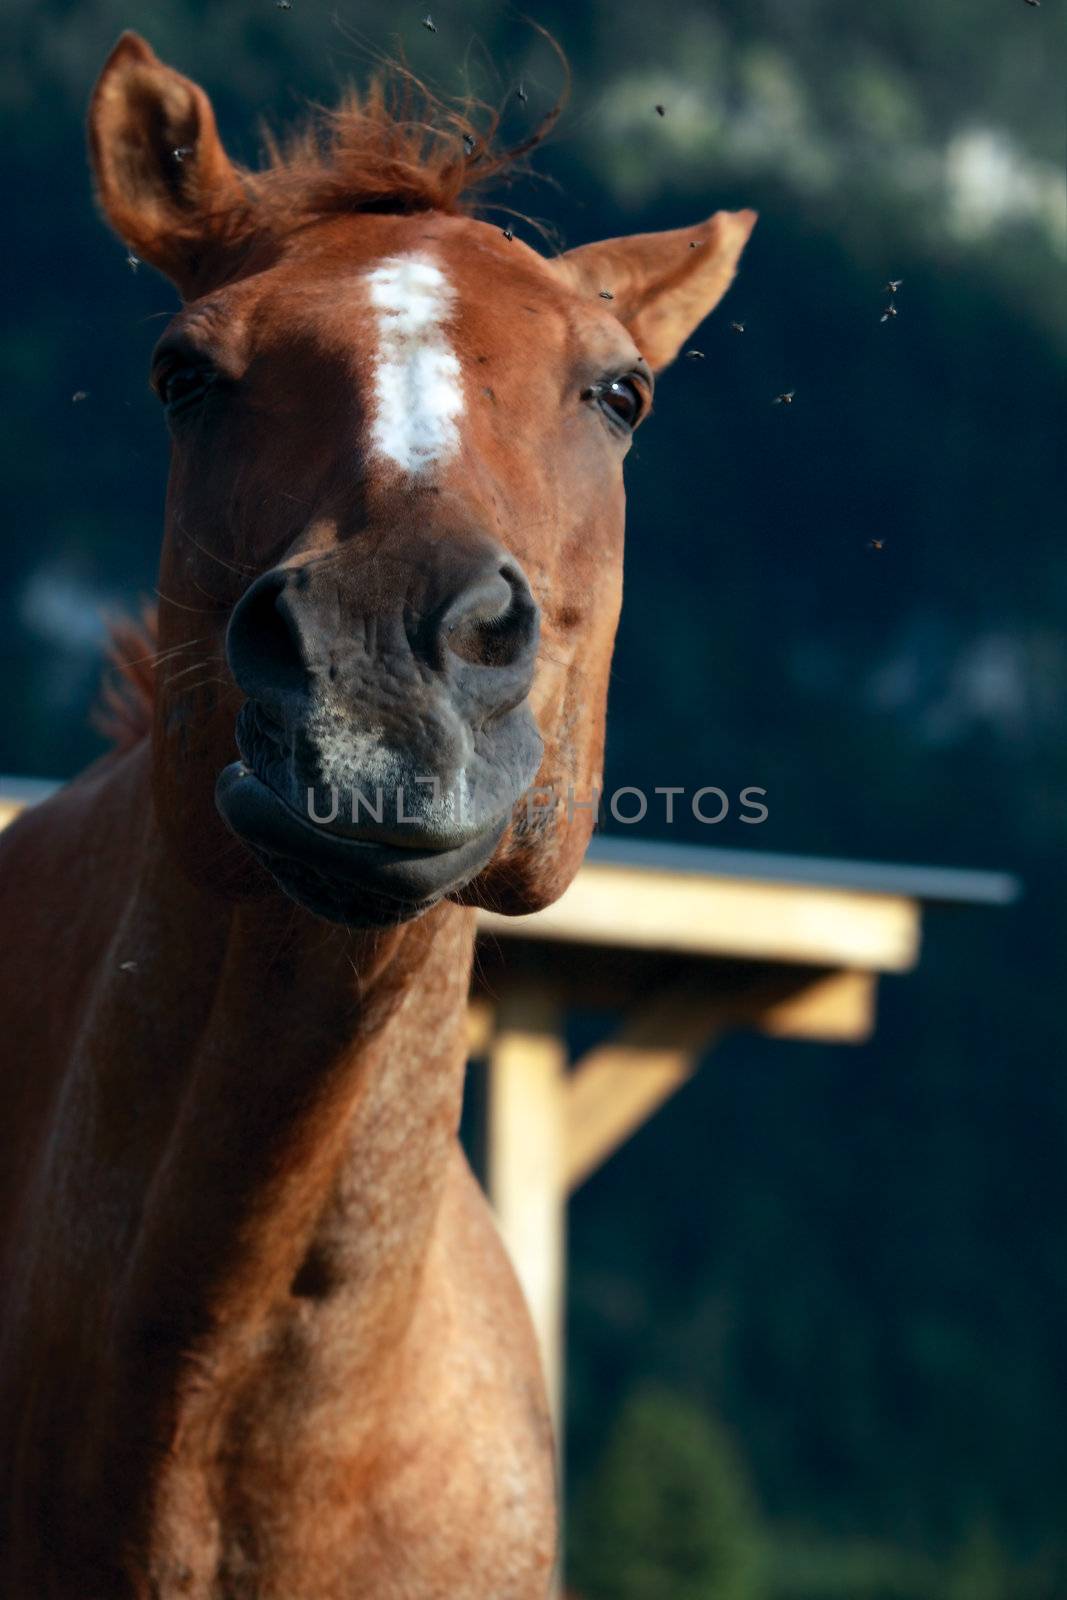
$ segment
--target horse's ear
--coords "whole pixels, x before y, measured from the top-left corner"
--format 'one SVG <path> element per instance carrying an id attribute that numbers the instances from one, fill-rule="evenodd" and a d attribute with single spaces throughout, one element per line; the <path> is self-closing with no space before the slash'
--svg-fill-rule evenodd
<path id="1" fill-rule="evenodd" d="M 657 371 L 673 360 L 685 340 L 718 303 L 731 283 L 741 254 L 758 217 L 755 211 L 719 212 L 697 227 L 617 238 L 575 248 L 553 263 L 578 292 L 611 295 L 611 310 L 629 330 L 646 362 Z"/>
<path id="2" fill-rule="evenodd" d="M 241 183 L 220 141 L 210 100 L 200 87 L 161 62 L 138 34 L 125 32 L 112 51 L 94 88 L 89 111 L 89 148 L 100 204 L 116 233 L 143 258 L 164 272 L 187 298 L 249 230 L 251 220 Z"/>

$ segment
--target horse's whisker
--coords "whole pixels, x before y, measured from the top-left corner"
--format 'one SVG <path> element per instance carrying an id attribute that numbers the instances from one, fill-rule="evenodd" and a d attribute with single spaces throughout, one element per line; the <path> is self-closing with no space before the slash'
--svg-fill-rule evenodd
<path id="1" fill-rule="evenodd" d="M 203 608 L 193 607 L 164 594 L 158 587 L 155 592 L 159 599 L 168 605 L 198 615 L 210 615 L 221 616 L 226 614 L 228 607 L 217 605 L 213 608 Z"/>
<path id="2" fill-rule="evenodd" d="M 153 653 L 123 661 L 122 666 L 130 667 L 150 663 L 154 666 L 159 666 L 178 655 L 204 642 L 204 638 L 187 641 Z"/>
<path id="3" fill-rule="evenodd" d="M 204 658 L 185 667 L 179 671 L 168 675 L 166 680 L 168 685 L 172 685 L 188 674 L 209 667 L 217 667 L 222 665 L 220 658 Z"/>

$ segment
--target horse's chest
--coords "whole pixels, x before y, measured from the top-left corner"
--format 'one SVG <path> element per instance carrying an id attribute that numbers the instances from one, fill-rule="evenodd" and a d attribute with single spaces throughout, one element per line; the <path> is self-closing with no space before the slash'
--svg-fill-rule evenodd
<path id="1" fill-rule="evenodd" d="M 526 1311 L 481 1199 L 462 1173 L 450 1187 L 413 1312 L 391 1350 L 372 1339 L 377 1355 L 368 1363 L 361 1351 L 370 1330 L 342 1303 L 301 1309 L 227 1405 L 225 1422 L 206 1443 L 209 1459 L 188 1463 L 201 1482 L 171 1497 L 175 1506 L 199 1504 L 211 1524 L 173 1530 L 166 1543 L 191 1572 L 199 1565 L 202 1588 L 160 1587 L 162 1596 L 192 1594 L 205 1600 L 489 1600 L 544 1600 L 555 1553 L 553 1448 L 541 1378 Z"/>

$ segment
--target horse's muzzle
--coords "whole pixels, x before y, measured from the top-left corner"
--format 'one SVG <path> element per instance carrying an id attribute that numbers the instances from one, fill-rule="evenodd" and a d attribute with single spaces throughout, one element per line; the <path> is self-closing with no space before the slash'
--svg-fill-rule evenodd
<path id="1" fill-rule="evenodd" d="M 362 926 L 406 920 L 468 884 L 488 865 L 540 763 L 543 746 L 527 701 L 537 652 L 539 611 L 520 568 L 496 546 L 480 543 L 475 550 L 414 564 L 399 584 L 368 565 L 332 559 L 270 571 L 255 582 L 235 608 L 226 639 L 231 670 L 247 697 L 235 729 L 241 758 L 219 778 L 215 798 L 224 819 L 291 897 L 329 919 Z"/>
<path id="2" fill-rule="evenodd" d="M 352 926 L 380 926 L 410 920 L 474 879 L 488 864 L 511 818 L 506 815 L 468 839 L 452 844 L 398 844 L 375 838 L 369 830 L 360 837 L 337 833 L 298 814 L 242 762 L 234 762 L 218 777 L 215 800 L 225 821 L 291 898 L 321 917 Z"/>

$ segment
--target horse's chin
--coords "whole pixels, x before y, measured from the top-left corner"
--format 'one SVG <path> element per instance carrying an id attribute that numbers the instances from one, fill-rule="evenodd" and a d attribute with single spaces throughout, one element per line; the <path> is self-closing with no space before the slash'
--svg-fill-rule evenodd
<path id="1" fill-rule="evenodd" d="M 474 837 L 453 843 L 434 838 L 433 844 L 413 841 L 401 845 L 366 832 L 360 838 L 305 819 L 242 762 L 234 762 L 221 773 L 216 784 L 216 804 L 225 823 L 291 899 L 322 919 L 352 927 L 374 928 L 393 926 L 419 917 L 445 897 L 460 898 L 463 889 L 482 873 L 495 853 L 510 820 L 507 815 L 492 821 Z"/>

